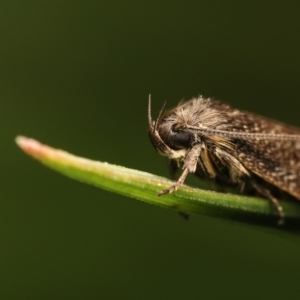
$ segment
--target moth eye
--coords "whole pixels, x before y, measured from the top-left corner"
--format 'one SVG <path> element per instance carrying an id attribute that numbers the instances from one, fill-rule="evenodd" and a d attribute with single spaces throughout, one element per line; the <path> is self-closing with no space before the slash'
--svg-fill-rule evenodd
<path id="1" fill-rule="evenodd" d="M 173 135 L 170 137 L 170 141 L 172 145 L 179 148 L 183 148 L 189 146 L 189 145 L 191 141 L 191 135 L 189 132 L 185 131 L 173 131 Z"/>

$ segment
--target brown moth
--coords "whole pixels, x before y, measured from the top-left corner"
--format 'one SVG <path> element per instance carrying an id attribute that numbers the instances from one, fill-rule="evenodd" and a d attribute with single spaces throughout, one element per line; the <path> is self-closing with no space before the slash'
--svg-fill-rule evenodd
<path id="1" fill-rule="evenodd" d="M 208 177 L 223 185 L 237 185 L 247 194 L 258 194 L 270 201 L 277 211 L 279 218 L 278 224 L 284 224 L 284 213 L 276 198 L 286 196 L 300 200 L 300 129 L 292 127 L 264 117 L 235 109 L 226 104 L 208 98 L 198 97 L 183 103 L 163 114 L 164 107 L 162 108 L 156 121 L 152 121 L 151 114 L 151 100 L 149 95 L 148 113 L 149 127 L 149 137 L 154 147 L 160 154 L 168 157 L 175 172 L 181 165 L 183 171 L 177 182 L 165 190 L 158 193 L 160 195 L 174 192 L 183 184 L 188 174 L 193 173 L 200 177 Z"/>

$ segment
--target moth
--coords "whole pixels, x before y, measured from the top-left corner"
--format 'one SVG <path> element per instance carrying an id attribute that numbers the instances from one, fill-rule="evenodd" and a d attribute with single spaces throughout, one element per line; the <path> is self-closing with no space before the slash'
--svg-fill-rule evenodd
<path id="1" fill-rule="evenodd" d="M 168 188 L 157 193 L 161 195 L 174 192 L 183 184 L 188 174 L 193 173 L 202 178 L 209 178 L 222 185 L 237 186 L 244 192 L 248 194 L 257 194 L 269 200 L 276 210 L 279 217 L 278 224 L 284 224 L 284 212 L 277 199 L 282 196 L 300 200 L 300 129 L 248 112 L 235 109 L 224 103 L 200 96 L 183 103 L 172 109 L 163 113 L 164 107 L 162 108 L 156 121 L 152 121 L 151 112 L 151 97 L 149 96 L 148 110 L 149 132 L 150 140 L 155 148 L 160 154 L 169 158 L 174 173 L 182 166 L 182 172 L 178 180 Z"/>

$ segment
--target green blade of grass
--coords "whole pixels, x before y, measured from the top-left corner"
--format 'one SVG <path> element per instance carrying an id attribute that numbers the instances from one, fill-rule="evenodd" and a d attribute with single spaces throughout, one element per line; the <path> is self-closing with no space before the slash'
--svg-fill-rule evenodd
<path id="1" fill-rule="evenodd" d="M 18 136 L 15 141 L 21 149 L 26 153 L 51 168 L 69 177 L 94 186 L 129 197 L 144 201 L 148 203 L 153 204 L 183 212 L 190 214 L 196 214 L 213 216 L 252 224 L 269 226 L 277 228 L 294 230 L 299 227 L 300 221 L 300 204 L 295 201 L 281 201 L 286 217 L 286 225 L 282 226 L 277 226 L 277 221 L 278 217 L 275 210 L 270 206 L 269 202 L 264 199 L 197 189 L 183 185 L 177 192 L 161 196 L 157 196 L 157 192 L 170 186 L 172 181 L 155 175 L 144 172 L 102 162 L 94 161 L 73 155 L 64 151 L 60 150 L 44 145 L 37 141 L 29 138 Z"/>

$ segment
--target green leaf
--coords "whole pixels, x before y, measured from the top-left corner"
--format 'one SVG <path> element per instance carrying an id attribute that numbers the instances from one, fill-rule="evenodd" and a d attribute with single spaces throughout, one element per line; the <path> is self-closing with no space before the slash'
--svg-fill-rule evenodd
<path id="1" fill-rule="evenodd" d="M 23 151 L 49 167 L 71 178 L 99 187 L 103 189 L 163 207 L 190 214 L 195 214 L 212 216 L 247 223 L 272 227 L 284 230 L 298 231 L 300 220 L 300 205 L 295 201 L 280 201 L 286 216 L 286 224 L 282 226 L 277 225 L 278 218 L 277 214 L 268 201 L 264 199 L 198 189 L 186 186 L 181 187 L 174 193 L 161 196 L 156 196 L 158 192 L 170 186 L 173 182 L 168 179 L 144 172 L 115 165 L 103 162 L 94 161 L 76 156 L 60 150 L 42 144 L 35 140 L 20 136 L 16 138 L 16 142 Z"/>

